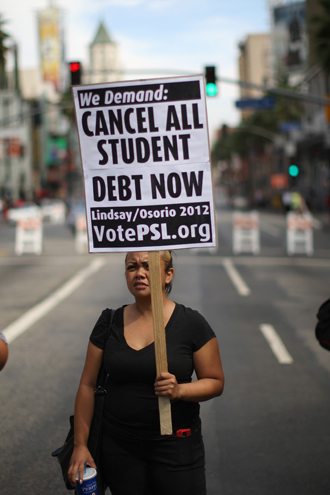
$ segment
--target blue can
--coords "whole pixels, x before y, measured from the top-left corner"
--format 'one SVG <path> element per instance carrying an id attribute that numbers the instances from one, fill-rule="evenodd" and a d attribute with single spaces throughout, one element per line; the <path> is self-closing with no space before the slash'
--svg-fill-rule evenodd
<path id="1" fill-rule="evenodd" d="M 76 489 L 77 495 L 98 495 L 97 484 L 97 478 L 96 480 L 97 471 L 93 468 L 87 467 L 83 475 L 83 483 L 81 484 L 79 483 L 78 478 L 78 474 L 77 472 L 76 478 L 77 482 L 76 485 Z"/>

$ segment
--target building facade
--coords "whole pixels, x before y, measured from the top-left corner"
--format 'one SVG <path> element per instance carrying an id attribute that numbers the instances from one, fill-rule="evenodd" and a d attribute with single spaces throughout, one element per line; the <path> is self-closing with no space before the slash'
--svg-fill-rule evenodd
<path id="1" fill-rule="evenodd" d="M 91 84 L 95 83 L 110 82 L 122 79 L 121 77 L 118 46 L 115 41 L 112 40 L 103 22 L 101 22 L 98 28 L 94 39 L 90 45 L 89 50 L 90 65 L 88 73 L 84 81 Z"/>
<path id="2" fill-rule="evenodd" d="M 24 118 L 24 114 L 29 113 L 29 105 L 22 100 L 18 93 L 14 90 L 8 89 L 0 90 L 0 194 L 0 198 L 5 199 L 8 204 L 20 198 L 31 200 L 33 197 L 33 188 L 32 143 L 31 124 L 29 119 Z"/>
<path id="3" fill-rule="evenodd" d="M 239 66 L 239 80 L 255 84 L 260 86 L 267 85 L 271 77 L 271 70 L 270 59 L 271 53 L 270 36 L 266 33 L 259 33 L 257 34 L 249 34 L 244 41 L 239 43 L 239 47 L 240 53 L 238 62 Z M 240 95 L 242 99 L 256 98 L 260 98 L 264 95 L 260 90 L 241 86 L 240 91 Z M 242 117 L 243 119 L 247 118 L 252 112 L 249 110 L 242 110 Z"/>

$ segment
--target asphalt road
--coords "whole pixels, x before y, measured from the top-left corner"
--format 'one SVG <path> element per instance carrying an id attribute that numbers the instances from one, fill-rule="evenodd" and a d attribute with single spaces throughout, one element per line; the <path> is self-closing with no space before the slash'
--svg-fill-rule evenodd
<path id="1" fill-rule="evenodd" d="M 183 250 L 176 252 L 173 299 L 198 310 L 207 318 L 218 337 L 226 379 L 225 390 L 221 397 L 202 404 L 203 433 L 206 446 L 208 495 L 325 495 L 329 494 L 330 429 L 329 425 L 330 405 L 330 353 L 320 347 L 314 337 L 317 309 L 330 294 L 330 233 L 319 229 L 315 230 L 315 253 L 311 258 L 304 255 L 286 257 L 284 216 L 264 213 L 261 219 L 261 255 L 233 256 L 231 248 L 231 211 L 219 211 L 219 248 L 212 252 Z M 0 493 L 4 495 L 58 495 L 66 493 L 57 463 L 50 455 L 51 451 L 61 445 L 68 429 L 68 419 L 73 410 L 74 399 L 83 365 L 89 334 L 100 312 L 106 307 L 116 307 L 132 301 L 124 282 L 123 254 L 92 255 L 75 253 L 73 238 L 65 226 L 45 226 L 44 252 L 41 256 L 29 254 L 18 257 L 13 253 L 14 229 L 1 225 L 0 231 L 0 323 L 3 330 L 19 320 L 24 328 L 29 309 L 38 308 L 34 323 L 11 343 L 9 361 L 0 375 Z M 263 325 L 268 325 L 283 345 L 281 353 L 275 354 L 262 331 Z M 63 285 L 73 280 L 72 290 L 64 294 Z M 282 357 L 290 356 L 290 362 L 281 362 Z M 50 303 L 49 310 L 45 310 L 45 301 Z"/>

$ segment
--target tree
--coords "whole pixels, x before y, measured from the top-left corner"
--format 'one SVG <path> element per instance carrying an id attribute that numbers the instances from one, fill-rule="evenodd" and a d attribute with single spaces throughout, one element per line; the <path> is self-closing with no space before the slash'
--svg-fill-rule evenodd
<path id="1" fill-rule="evenodd" d="M 242 121 L 235 131 L 225 140 L 221 138 L 215 143 L 212 149 L 212 162 L 214 163 L 225 158 L 229 158 L 232 152 L 239 153 L 240 156 L 246 156 L 249 152 L 249 150 L 253 149 L 258 152 L 263 152 L 266 144 L 273 140 L 275 136 L 279 134 L 279 128 L 282 123 L 292 121 L 300 121 L 303 114 L 303 107 L 300 101 L 282 96 L 272 95 L 271 93 L 267 96 L 273 96 L 276 102 L 274 109 L 257 111 L 253 112 L 249 117 Z M 283 72 L 279 72 L 277 78 L 277 88 L 292 89 L 288 82 L 288 76 Z"/>
<path id="2" fill-rule="evenodd" d="M 3 20 L 1 13 L 0 15 L 0 89 L 6 89 L 7 87 L 6 64 L 6 54 L 9 48 L 6 45 L 6 40 L 10 37 L 7 33 L 3 31 L 3 26 L 7 21 Z"/>

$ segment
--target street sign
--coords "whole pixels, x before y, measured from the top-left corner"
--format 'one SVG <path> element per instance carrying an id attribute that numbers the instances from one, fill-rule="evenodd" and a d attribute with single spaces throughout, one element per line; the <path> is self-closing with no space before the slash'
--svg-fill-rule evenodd
<path id="1" fill-rule="evenodd" d="M 302 129 L 301 128 L 301 124 L 302 123 L 293 121 L 291 122 L 283 122 L 283 123 L 279 125 L 279 130 L 282 132 L 288 132 L 298 130 Z"/>
<path id="2" fill-rule="evenodd" d="M 267 98 L 255 99 L 243 99 L 235 101 L 235 106 L 241 110 L 260 110 L 273 109 L 275 105 L 275 99 L 270 97 L 265 97 Z"/>
<path id="3" fill-rule="evenodd" d="M 276 173 L 278 174 L 272 174 L 270 177 L 270 181 L 272 189 L 278 190 L 282 189 L 286 189 L 288 186 L 288 178 L 286 174 L 280 173 Z"/>

